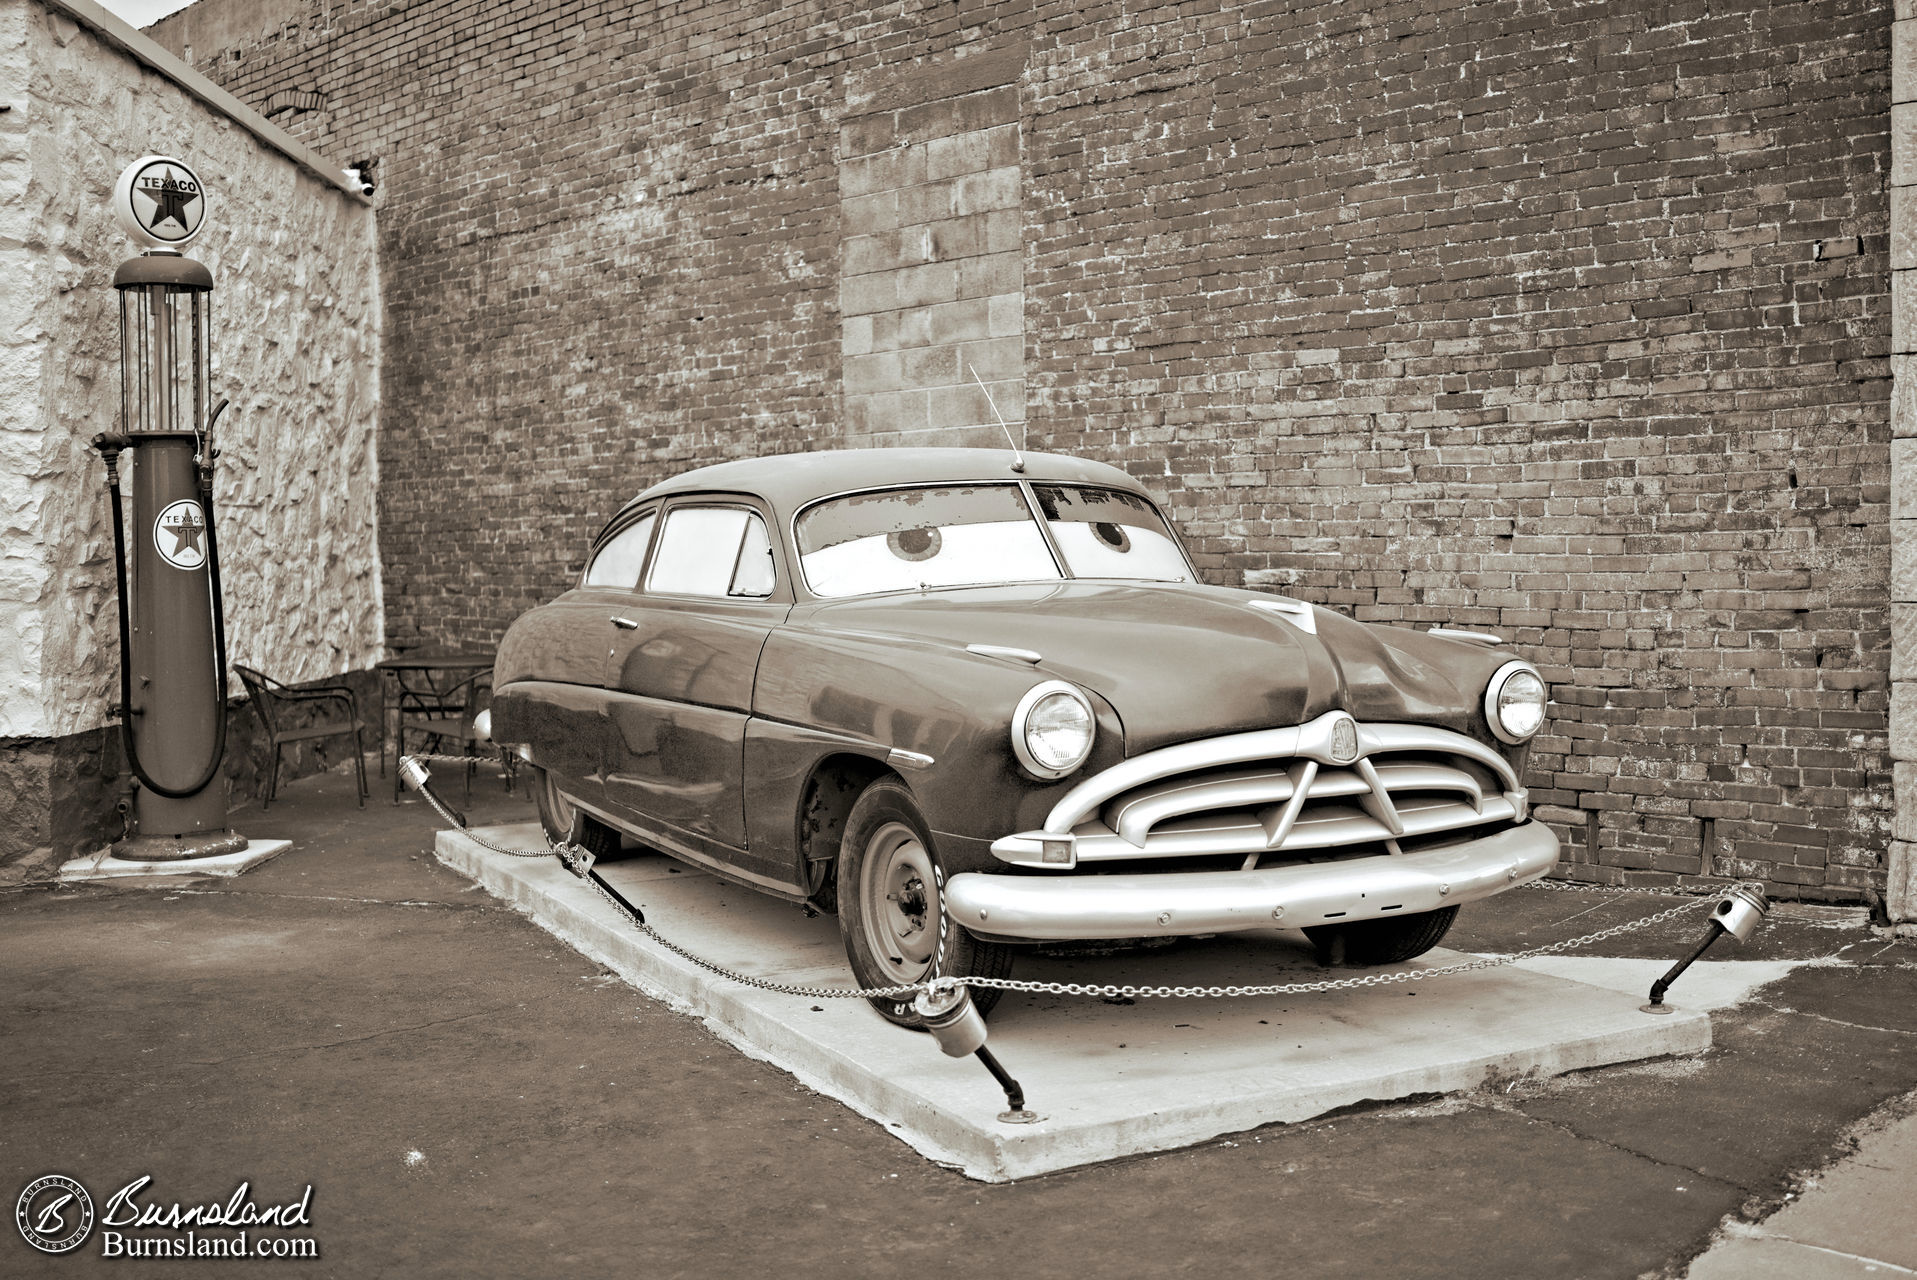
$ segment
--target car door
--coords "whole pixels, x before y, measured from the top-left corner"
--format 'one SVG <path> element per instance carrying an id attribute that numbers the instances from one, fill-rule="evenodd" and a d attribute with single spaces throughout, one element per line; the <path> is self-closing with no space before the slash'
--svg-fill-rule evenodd
<path id="1" fill-rule="evenodd" d="M 550 604 L 521 618 L 501 648 L 501 667 L 516 671 L 537 671 L 537 680 L 515 675 L 511 684 L 495 690 L 495 700 L 523 698 L 524 711 L 517 716 L 519 737 L 565 796 L 594 808 L 604 804 L 603 771 L 606 706 L 605 671 L 617 631 L 614 620 L 631 611 L 658 512 L 657 504 L 624 517 L 596 543 L 580 585 Z"/>
<path id="2" fill-rule="evenodd" d="M 742 751 L 758 659 L 769 632 L 789 611 L 790 596 L 776 566 L 765 509 L 749 498 L 719 495 L 676 499 L 663 512 L 640 589 L 615 625 L 605 682 L 607 701 L 604 771 L 606 802 L 641 826 L 747 870 Z"/>

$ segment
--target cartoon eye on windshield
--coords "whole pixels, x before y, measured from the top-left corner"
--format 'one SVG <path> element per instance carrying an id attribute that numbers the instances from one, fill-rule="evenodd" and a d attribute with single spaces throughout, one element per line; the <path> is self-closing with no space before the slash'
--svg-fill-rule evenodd
<path id="1" fill-rule="evenodd" d="M 894 532 L 886 536 L 886 545 L 890 553 L 902 560 L 916 562 L 927 560 L 939 554 L 943 540 L 939 528 L 912 528 Z"/>
<path id="2" fill-rule="evenodd" d="M 1129 551 L 1132 546 L 1131 538 L 1122 525 L 1110 522 L 1098 522 L 1092 526 L 1095 537 L 1104 545 L 1121 554 Z"/>

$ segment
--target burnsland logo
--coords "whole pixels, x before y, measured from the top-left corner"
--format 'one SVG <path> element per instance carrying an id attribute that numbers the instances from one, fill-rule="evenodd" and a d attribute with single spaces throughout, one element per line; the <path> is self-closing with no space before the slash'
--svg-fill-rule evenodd
<path id="1" fill-rule="evenodd" d="M 197 1204 L 142 1202 L 153 1180 L 145 1174 L 111 1194 L 99 1211 L 101 1256 L 109 1258 L 319 1258 L 319 1242 L 310 1235 L 280 1234 L 310 1230 L 313 1188 L 309 1183 L 298 1199 L 286 1203 L 258 1204 L 252 1198 L 250 1183 L 243 1180 L 224 1202 Z M 94 1206 L 85 1189 L 73 1178 L 48 1174 L 29 1185 L 16 1203 L 16 1222 L 24 1238 L 35 1248 L 47 1253 L 69 1253 L 86 1241 L 95 1224 Z"/>
<path id="2" fill-rule="evenodd" d="M 50 1174 L 35 1180 L 24 1189 L 16 1203 L 16 1225 L 29 1245 L 44 1253 L 59 1254 L 70 1252 L 85 1241 L 94 1224 L 94 1208 L 86 1190 L 77 1180 L 60 1174 Z"/>

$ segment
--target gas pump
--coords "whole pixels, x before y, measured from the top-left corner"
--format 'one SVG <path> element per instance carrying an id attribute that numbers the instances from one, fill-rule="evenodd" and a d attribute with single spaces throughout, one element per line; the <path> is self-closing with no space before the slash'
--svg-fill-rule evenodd
<path id="1" fill-rule="evenodd" d="M 145 250 L 119 267 L 112 282 L 119 294 L 122 343 L 122 430 L 94 437 L 105 464 L 114 532 L 121 659 L 121 739 L 136 785 L 128 837 L 112 850 L 122 860 L 160 860 L 217 856 L 246 849 L 247 839 L 226 828 L 227 789 L 220 772 L 225 748 L 227 669 L 212 491 L 215 452 L 210 436 L 225 401 L 209 409 L 211 272 L 179 251 L 204 224 L 206 192 L 191 167 L 171 157 L 145 156 L 122 172 L 112 198 L 120 223 Z M 120 468 L 129 471 L 130 505 L 122 496 Z"/>

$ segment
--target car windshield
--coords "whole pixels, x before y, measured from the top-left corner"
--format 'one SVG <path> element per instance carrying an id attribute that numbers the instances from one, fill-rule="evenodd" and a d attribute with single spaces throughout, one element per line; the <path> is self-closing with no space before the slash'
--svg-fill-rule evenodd
<path id="1" fill-rule="evenodd" d="M 862 494 L 815 504 L 800 517 L 796 530 L 800 563 L 811 591 L 825 598 L 924 588 L 1059 580 L 1065 576 L 1180 581 L 1190 578 L 1190 568 L 1158 513 L 1142 498 L 1118 490 L 1051 484 L 1032 487 L 1048 528 L 1066 563 L 1061 569 L 1020 485 L 1003 483 L 899 489 Z"/>

